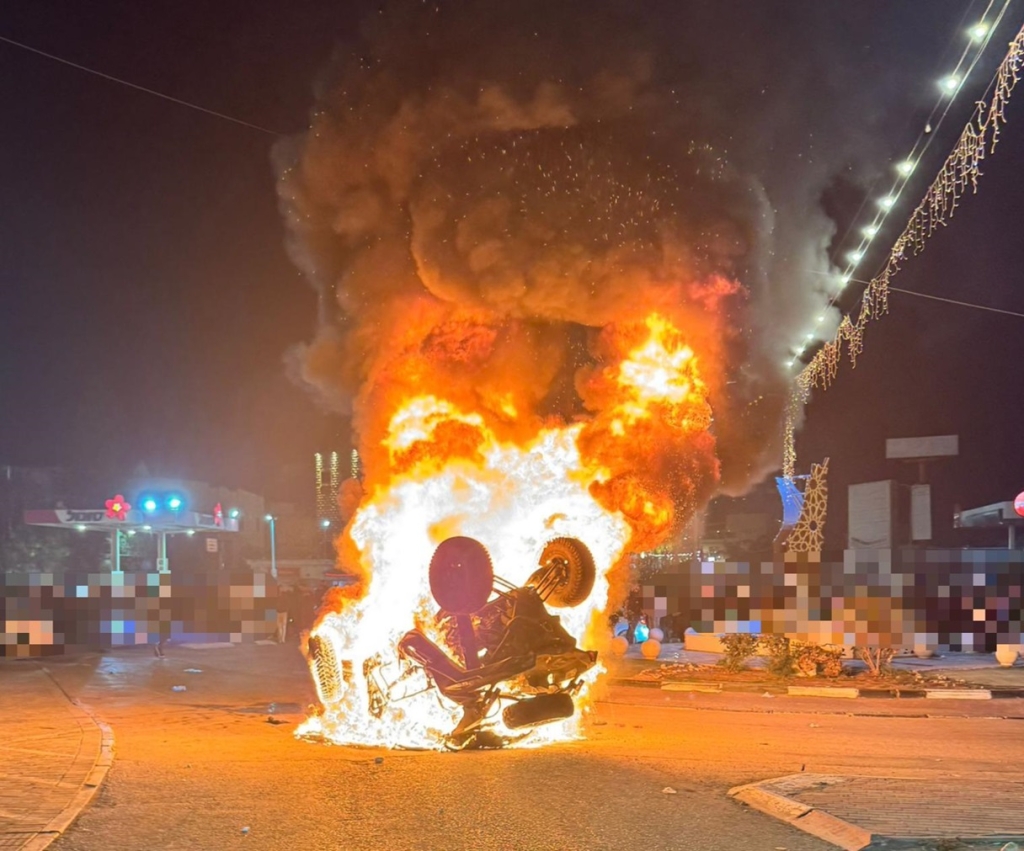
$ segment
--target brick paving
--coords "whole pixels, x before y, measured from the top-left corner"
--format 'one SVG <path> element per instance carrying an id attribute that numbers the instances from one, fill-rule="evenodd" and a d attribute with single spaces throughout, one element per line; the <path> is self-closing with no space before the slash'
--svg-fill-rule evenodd
<path id="1" fill-rule="evenodd" d="M 0 849 L 41 848 L 62 830 L 81 806 L 83 788 L 93 777 L 104 739 L 102 730 L 86 711 L 72 702 L 41 667 L 13 663 L 0 665 Z"/>
<path id="2" fill-rule="evenodd" d="M 874 835 L 894 838 L 973 839 L 991 836 L 1024 836 L 1024 780 L 957 778 L 952 772 L 948 778 L 930 780 L 859 777 L 791 793 L 788 797 L 862 827 Z"/>

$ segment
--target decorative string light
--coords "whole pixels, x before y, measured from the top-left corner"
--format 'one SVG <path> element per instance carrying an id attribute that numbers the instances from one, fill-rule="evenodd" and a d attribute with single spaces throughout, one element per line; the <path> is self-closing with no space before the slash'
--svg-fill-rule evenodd
<path id="1" fill-rule="evenodd" d="M 985 38 L 989 31 L 989 27 L 987 23 L 982 21 L 969 28 L 968 33 L 969 37 L 974 41 L 980 41 Z"/>
<path id="2" fill-rule="evenodd" d="M 844 316 L 833 339 L 825 343 L 795 378 L 786 409 L 783 455 L 783 475 L 793 478 L 796 464 L 795 429 L 812 389 L 827 389 L 835 379 L 844 348 L 853 368 L 863 349 L 864 332 L 869 322 L 887 313 L 890 281 L 908 258 L 922 253 L 927 240 L 953 217 L 961 199 L 967 192 L 976 193 L 981 175 L 981 164 L 987 155 L 994 153 L 1003 126 L 1006 122 L 1005 109 L 1024 69 L 1024 26 L 1013 40 L 990 85 L 991 102 L 981 100 L 934 180 L 911 215 L 903 231 L 893 244 L 888 257 L 880 272 L 872 278 L 862 296 L 858 317 Z M 909 175 L 915 163 L 908 160 L 898 165 L 896 169 Z M 844 282 L 853 277 L 848 271 L 844 276 Z"/>

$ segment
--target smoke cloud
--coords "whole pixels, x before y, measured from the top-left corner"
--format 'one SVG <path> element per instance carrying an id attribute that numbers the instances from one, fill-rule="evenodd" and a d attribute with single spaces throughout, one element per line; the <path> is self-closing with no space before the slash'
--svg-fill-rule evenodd
<path id="1" fill-rule="evenodd" d="M 711 404 L 717 470 L 703 469 L 685 499 L 694 507 L 717 491 L 737 494 L 781 464 L 781 419 L 789 373 L 784 364 L 808 332 L 831 335 L 837 315 L 816 324 L 836 279 L 827 254 L 836 229 L 820 202 L 830 183 L 866 159 L 884 163 L 871 134 L 892 115 L 854 72 L 865 21 L 836 6 L 813 3 L 643 2 L 477 2 L 392 3 L 367 18 L 357 42 L 341 47 L 319 88 L 308 132 L 277 147 L 279 198 L 287 223 L 291 256 L 322 296 L 320 321 L 312 340 L 294 352 L 295 371 L 332 410 L 351 415 L 372 477 L 377 440 L 394 408 L 383 400 L 419 391 L 426 370 L 444 373 L 447 398 L 466 409 L 483 411 L 509 435 L 529 432 L 550 417 L 587 417 L 602 404 L 591 380 L 613 329 L 640 322 L 654 310 L 670 317 L 699 357 Z M 854 45 L 848 57 L 835 49 L 839 43 Z"/>

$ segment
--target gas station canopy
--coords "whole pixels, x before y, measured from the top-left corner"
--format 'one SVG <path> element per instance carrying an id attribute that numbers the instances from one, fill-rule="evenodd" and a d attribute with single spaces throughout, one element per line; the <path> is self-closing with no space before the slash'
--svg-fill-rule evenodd
<path id="1" fill-rule="evenodd" d="M 144 510 L 134 509 L 121 494 L 107 500 L 104 509 L 54 509 L 32 510 L 24 512 L 24 522 L 29 525 L 85 531 L 101 531 L 110 535 L 111 565 L 114 572 L 121 572 L 121 534 L 133 535 L 139 532 L 154 534 L 157 540 L 157 571 L 168 572 L 169 568 L 166 537 L 174 534 L 192 534 L 200 530 L 208 533 L 227 532 L 239 532 L 238 516 L 225 516 L 219 503 L 210 515 L 184 509 L 182 497 L 173 494 L 161 504 L 151 496 L 143 497 L 142 504 Z"/>
<path id="2" fill-rule="evenodd" d="M 28 525 L 73 529 L 80 531 L 99 531 L 110 532 L 114 530 L 171 534 L 179 534 L 199 531 L 212 532 L 239 532 L 238 518 L 226 517 L 219 514 L 206 514 L 185 510 L 148 513 L 135 509 L 124 512 L 122 520 L 105 508 L 94 509 L 57 509 L 31 510 L 24 512 L 24 522 Z"/>

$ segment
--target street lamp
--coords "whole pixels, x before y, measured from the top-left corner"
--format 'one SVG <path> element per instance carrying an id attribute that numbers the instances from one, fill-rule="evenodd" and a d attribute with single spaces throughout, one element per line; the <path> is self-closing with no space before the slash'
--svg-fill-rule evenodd
<path id="1" fill-rule="evenodd" d="M 269 513 L 264 516 L 265 521 L 269 523 L 271 551 L 271 574 L 274 579 L 277 578 L 276 555 L 275 524 L 276 518 Z"/>

